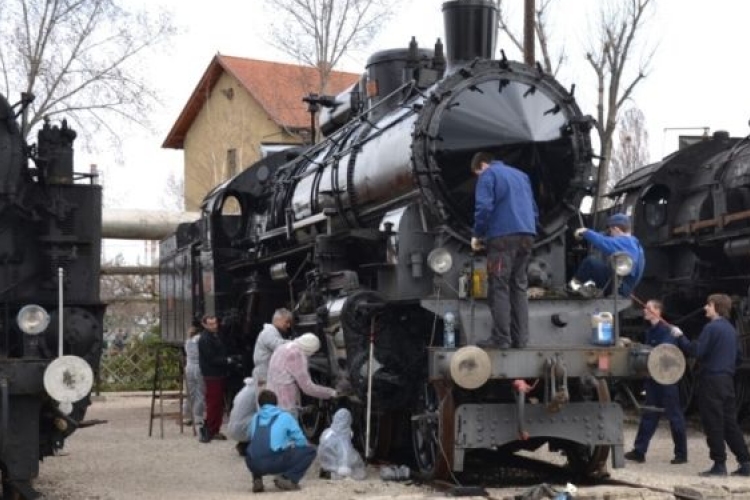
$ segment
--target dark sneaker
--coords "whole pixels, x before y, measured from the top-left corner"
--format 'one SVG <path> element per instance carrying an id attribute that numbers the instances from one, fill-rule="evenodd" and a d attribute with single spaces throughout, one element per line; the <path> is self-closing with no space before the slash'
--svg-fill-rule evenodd
<path id="1" fill-rule="evenodd" d="M 732 476 L 741 476 L 750 477 L 750 462 L 744 462 L 739 465 L 739 468 L 731 473 Z"/>
<path id="2" fill-rule="evenodd" d="M 217 440 L 227 440 L 227 438 L 223 433 L 219 432 L 218 432 L 212 436 L 212 439 Z"/>
<path id="3" fill-rule="evenodd" d="M 246 456 L 246 452 L 248 444 L 248 442 L 238 442 L 235 446 L 235 448 L 239 456 Z"/>
<path id="4" fill-rule="evenodd" d="M 252 490 L 253 493 L 257 493 L 264 492 L 264 486 L 262 478 L 256 478 L 258 479 L 253 479 L 253 483 Z"/>
<path id="5" fill-rule="evenodd" d="M 274 479 L 274 483 L 278 489 L 285 491 L 293 491 L 300 490 L 300 486 L 296 483 L 287 478 L 282 476 L 278 476 L 278 477 Z"/>
<path id="6" fill-rule="evenodd" d="M 637 451 L 636 450 L 632 450 L 626 453 L 625 453 L 624 457 L 625 459 L 639 463 L 644 463 L 645 461 L 645 456 Z"/>
<path id="7" fill-rule="evenodd" d="M 728 475 L 727 470 L 725 464 L 717 464 L 715 463 L 712 468 L 706 471 L 699 473 L 699 476 L 706 477 L 723 477 Z"/>
<path id="8" fill-rule="evenodd" d="M 677 465 L 684 464 L 688 463 L 688 462 L 687 458 L 683 457 L 674 457 L 670 462 L 670 464 Z"/>

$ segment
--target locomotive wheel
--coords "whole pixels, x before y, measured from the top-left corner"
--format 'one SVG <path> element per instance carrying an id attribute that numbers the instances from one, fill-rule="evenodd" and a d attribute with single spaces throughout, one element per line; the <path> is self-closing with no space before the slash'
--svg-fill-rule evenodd
<path id="1" fill-rule="evenodd" d="M 453 461 L 455 405 L 451 389 L 445 381 L 439 381 L 426 384 L 420 398 L 412 419 L 412 439 L 413 449 L 418 475 L 422 480 L 448 479 L 450 475 Z"/>
<path id="2" fill-rule="evenodd" d="M 586 478 L 603 478 L 609 476 L 606 465 L 610 450 L 610 446 L 598 446 L 590 447 L 583 445 L 577 445 L 574 450 L 568 451 L 568 464 L 574 471 L 579 472 Z M 605 379 L 599 379 L 597 387 L 597 394 L 599 403 L 609 403 L 611 400 L 609 388 Z"/>

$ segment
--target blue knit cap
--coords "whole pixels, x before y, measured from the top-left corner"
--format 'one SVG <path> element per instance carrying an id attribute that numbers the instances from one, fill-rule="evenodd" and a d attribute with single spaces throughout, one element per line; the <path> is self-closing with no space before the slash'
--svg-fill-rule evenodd
<path id="1" fill-rule="evenodd" d="M 607 221 L 607 227 L 614 226 L 619 226 L 630 227 L 631 223 L 628 215 L 621 213 L 617 213 L 610 216 Z"/>

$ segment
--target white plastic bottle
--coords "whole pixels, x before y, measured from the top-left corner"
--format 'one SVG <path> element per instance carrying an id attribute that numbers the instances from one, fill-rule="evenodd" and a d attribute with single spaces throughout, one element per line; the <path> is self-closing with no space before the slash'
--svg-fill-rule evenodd
<path id="1" fill-rule="evenodd" d="M 456 343 L 455 332 L 455 321 L 456 319 L 454 313 L 447 311 L 444 316 L 444 348 L 455 348 Z"/>

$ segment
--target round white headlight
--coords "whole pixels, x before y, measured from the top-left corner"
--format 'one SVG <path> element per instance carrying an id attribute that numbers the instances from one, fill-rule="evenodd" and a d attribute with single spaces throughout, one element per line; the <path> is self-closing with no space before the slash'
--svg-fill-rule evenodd
<path id="1" fill-rule="evenodd" d="M 452 257 L 449 251 L 442 247 L 437 247 L 430 252 L 427 258 L 428 265 L 433 272 L 440 275 L 447 273 L 452 267 Z"/>
<path id="2" fill-rule="evenodd" d="M 17 323 L 20 329 L 25 333 L 31 335 L 37 335 L 46 330 L 50 320 L 49 315 L 45 309 L 38 305 L 32 304 L 23 307 L 17 314 Z"/>
<path id="3" fill-rule="evenodd" d="M 622 277 L 626 276 L 630 274 L 633 268 L 634 263 L 632 258 L 626 253 L 622 252 L 617 252 L 611 255 L 610 260 L 612 266 L 615 272 L 618 276 Z"/>

